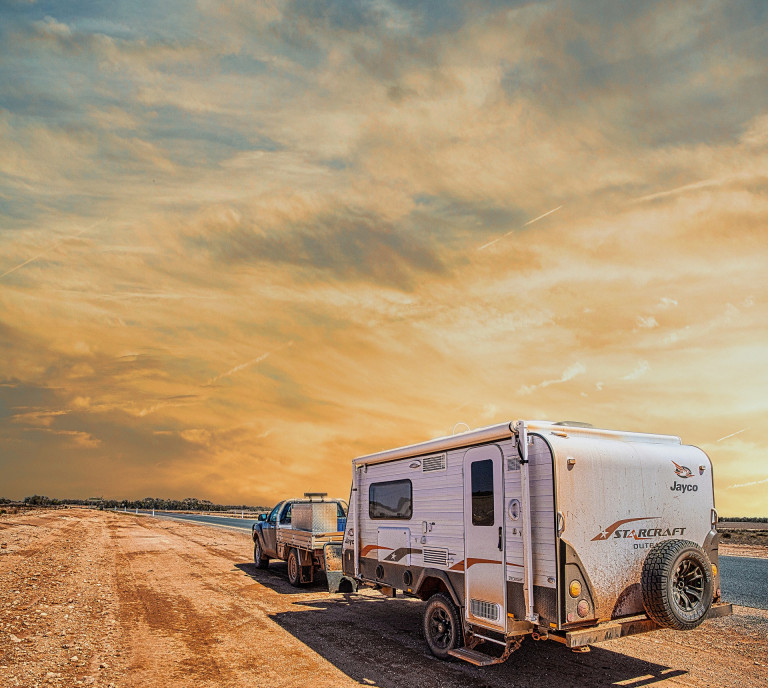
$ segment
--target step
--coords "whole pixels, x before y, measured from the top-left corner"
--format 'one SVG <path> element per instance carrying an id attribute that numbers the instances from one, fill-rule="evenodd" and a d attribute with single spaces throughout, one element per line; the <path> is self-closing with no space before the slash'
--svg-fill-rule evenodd
<path id="1" fill-rule="evenodd" d="M 449 650 L 448 654 L 459 659 L 466 661 L 476 666 L 488 666 L 502 662 L 500 658 L 493 657 L 478 651 L 466 648 L 456 648 L 458 649 Z"/>

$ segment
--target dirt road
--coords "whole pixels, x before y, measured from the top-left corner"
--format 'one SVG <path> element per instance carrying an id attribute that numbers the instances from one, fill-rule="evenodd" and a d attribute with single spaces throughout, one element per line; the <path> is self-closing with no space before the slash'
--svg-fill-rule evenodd
<path id="1" fill-rule="evenodd" d="M 691 633 L 656 632 L 603 644 L 587 654 L 575 654 L 558 644 L 527 641 L 504 665 L 481 669 L 459 662 L 440 662 L 430 656 L 419 634 L 421 603 L 410 599 L 389 600 L 373 592 L 351 596 L 327 594 L 321 585 L 298 591 L 288 584 L 284 564 L 273 562 L 267 572 L 253 567 L 249 535 L 240 532 L 131 515 L 72 510 L 0 518 L 0 686 L 59 686 L 84 685 L 147 688 L 181 686 L 379 686 L 383 688 L 429 687 L 592 686 L 755 686 L 768 684 L 768 612 L 737 607 L 733 617 L 711 621 Z"/>

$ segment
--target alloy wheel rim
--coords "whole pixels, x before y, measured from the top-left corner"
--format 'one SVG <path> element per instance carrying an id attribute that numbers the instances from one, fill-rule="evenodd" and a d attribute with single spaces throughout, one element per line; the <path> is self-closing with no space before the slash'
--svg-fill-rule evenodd
<path id="1" fill-rule="evenodd" d="M 437 608 L 431 613 L 429 626 L 431 638 L 435 646 L 441 649 L 447 648 L 450 644 L 452 640 L 453 632 L 451 621 L 445 610 L 441 608 Z"/>
<path id="2" fill-rule="evenodd" d="M 677 606 L 686 612 L 692 612 L 700 605 L 703 599 L 705 583 L 704 572 L 699 564 L 691 559 L 685 559 L 678 566 L 673 577 L 672 586 L 672 595 Z"/>

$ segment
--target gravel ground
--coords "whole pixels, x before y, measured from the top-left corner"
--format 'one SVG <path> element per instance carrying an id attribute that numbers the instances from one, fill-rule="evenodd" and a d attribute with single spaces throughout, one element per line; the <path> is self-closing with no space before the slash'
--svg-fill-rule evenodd
<path id="1" fill-rule="evenodd" d="M 419 631 L 422 603 L 412 599 L 387 599 L 370 590 L 360 595 L 328 595 L 320 584 L 299 591 L 288 584 L 284 563 L 274 561 L 266 572 L 252 566 L 250 537 L 242 532 L 117 513 L 71 510 L 0 517 L 0 686 L 61 686 L 84 685 L 146 688 L 178 686 L 378 686 L 385 688 L 469 686 L 475 688 L 552 685 L 561 688 L 588 686 L 755 686 L 768 684 L 768 612 L 736 606 L 734 616 L 707 622 L 694 632 L 678 633 L 664 630 L 600 644 L 586 654 L 576 654 L 555 643 L 535 643 L 529 639 L 504 665 L 480 669 L 461 662 L 440 662 L 429 655 Z"/>

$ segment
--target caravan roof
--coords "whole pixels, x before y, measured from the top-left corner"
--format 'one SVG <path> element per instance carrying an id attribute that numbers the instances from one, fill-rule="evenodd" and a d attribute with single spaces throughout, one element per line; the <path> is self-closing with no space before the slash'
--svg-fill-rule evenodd
<path id="1" fill-rule="evenodd" d="M 518 421 L 510 421 L 457 434 L 358 457 L 353 462 L 354 466 L 367 465 L 438 452 L 500 440 L 513 436 Z M 529 433 L 547 433 L 558 437 L 573 436 L 595 439 L 606 439 L 644 443 L 681 445 L 681 439 L 676 436 L 621 431 L 586 427 L 582 424 L 556 423 L 557 422 L 532 420 L 525 422 Z"/>

